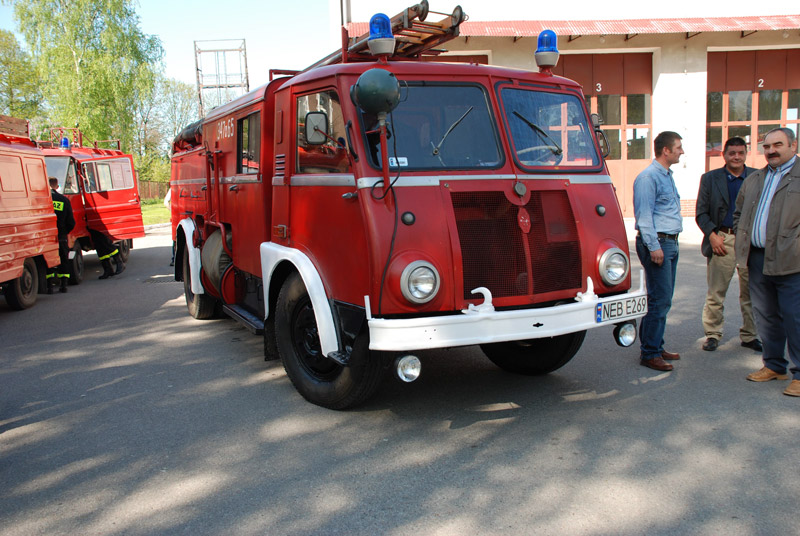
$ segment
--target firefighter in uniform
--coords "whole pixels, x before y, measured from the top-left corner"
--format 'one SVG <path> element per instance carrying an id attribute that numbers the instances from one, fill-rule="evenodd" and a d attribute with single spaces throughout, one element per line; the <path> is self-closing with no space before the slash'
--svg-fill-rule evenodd
<path id="1" fill-rule="evenodd" d="M 53 206 L 57 219 L 57 223 L 60 263 L 59 267 L 51 268 L 48 272 L 47 277 L 48 285 L 47 294 L 53 294 L 53 287 L 57 285 L 57 280 L 60 280 L 60 292 L 66 293 L 69 279 L 69 253 L 68 234 L 75 226 L 75 222 L 71 204 L 67 197 L 58 192 L 58 179 L 50 177 L 49 182 L 51 189 L 51 193 Z"/>
<path id="2" fill-rule="evenodd" d="M 102 232 L 89 228 L 89 232 L 98 257 L 101 262 L 104 272 L 98 279 L 106 279 L 112 276 L 120 274 L 124 271 L 125 265 L 118 250 L 110 239 Z M 116 271 L 112 268 L 111 259 L 113 258 L 116 265 Z"/>

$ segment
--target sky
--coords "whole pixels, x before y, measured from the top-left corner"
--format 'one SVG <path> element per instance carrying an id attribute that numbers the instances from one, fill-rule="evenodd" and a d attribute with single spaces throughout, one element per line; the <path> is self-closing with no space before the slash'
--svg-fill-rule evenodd
<path id="1" fill-rule="evenodd" d="M 247 62 L 251 90 L 269 81 L 269 69 L 302 69 L 340 48 L 340 2 L 351 1 L 351 20 L 367 21 L 377 8 L 391 17 L 414 4 L 413 0 L 172 0 L 139 0 L 135 3 L 142 32 L 160 37 L 165 53 L 165 75 L 192 84 L 196 83 L 194 41 L 245 39 Z M 692 0 L 672 0 L 668 2 L 621 2 L 610 7 L 609 3 L 596 0 L 570 0 L 568 10 L 563 8 L 565 2 L 540 2 L 528 0 L 430 0 L 431 10 L 450 13 L 458 2 L 472 20 L 553 20 L 576 19 L 704 17 L 740 15 L 763 15 L 796 13 L 800 10 L 784 3 L 760 4 L 751 0 L 728 0 L 724 3 Z M 16 27 L 11 7 L 0 4 L 0 28 L 15 31 Z M 431 15 L 431 20 L 440 20 L 443 15 Z"/>

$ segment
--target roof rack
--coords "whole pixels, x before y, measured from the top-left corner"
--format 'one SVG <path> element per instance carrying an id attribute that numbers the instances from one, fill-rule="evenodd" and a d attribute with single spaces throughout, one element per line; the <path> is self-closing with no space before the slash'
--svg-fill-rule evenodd
<path id="1" fill-rule="evenodd" d="M 417 58 L 423 55 L 437 55 L 444 51 L 433 48 L 458 36 L 460 24 L 468 18 L 460 6 L 456 6 L 452 14 L 448 14 L 429 11 L 428 0 L 422 1 L 404 10 L 390 19 L 393 34 L 397 42 L 392 58 Z M 320 66 L 359 61 L 374 61 L 375 57 L 367 52 L 369 33 L 364 34 L 353 40 L 351 45 L 346 28 L 343 27 L 343 45 L 341 50 L 333 53 L 307 68 L 303 72 Z M 446 16 L 439 22 L 425 21 L 430 12 Z"/>
<path id="2" fill-rule="evenodd" d="M 30 139 L 30 131 L 29 124 L 27 120 L 4 115 L 0 115 L 0 133 L 8 136 L 21 137 Z"/>

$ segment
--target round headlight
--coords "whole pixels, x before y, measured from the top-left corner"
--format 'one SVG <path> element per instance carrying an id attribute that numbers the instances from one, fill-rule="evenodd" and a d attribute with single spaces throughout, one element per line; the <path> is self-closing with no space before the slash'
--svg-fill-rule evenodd
<path id="1" fill-rule="evenodd" d="M 602 279 L 607 285 L 616 285 L 620 283 L 627 277 L 629 269 L 629 264 L 628 259 L 624 252 L 618 248 L 610 248 L 602 254 L 599 264 L 599 272 Z"/>
<path id="2" fill-rule="evenodd" d="M 401 291 L 404 297 L 409 301 L 416 304 L 426 303 L 433 299 L 438 291 L 440 284 L 440 279 L 438 273 L 432 264 L 425 261 L 414 261 L 407 266 L 403 271 L 401 277 Z"/>

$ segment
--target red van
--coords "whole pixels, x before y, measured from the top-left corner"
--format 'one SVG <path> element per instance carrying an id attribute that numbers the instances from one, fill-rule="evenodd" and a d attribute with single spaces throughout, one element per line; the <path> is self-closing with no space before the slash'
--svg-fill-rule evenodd
<path id="1" fill-rule="evenodd" d="M 10 307 L 19 310 L 31 307 L 36 301 L 38 292 L 46 288 L 46 270 L 59 264 L 58 243 L 56 221 L 42 152 L 30 138 L 27 120 L 0 115 L 0 286 Z"/>

